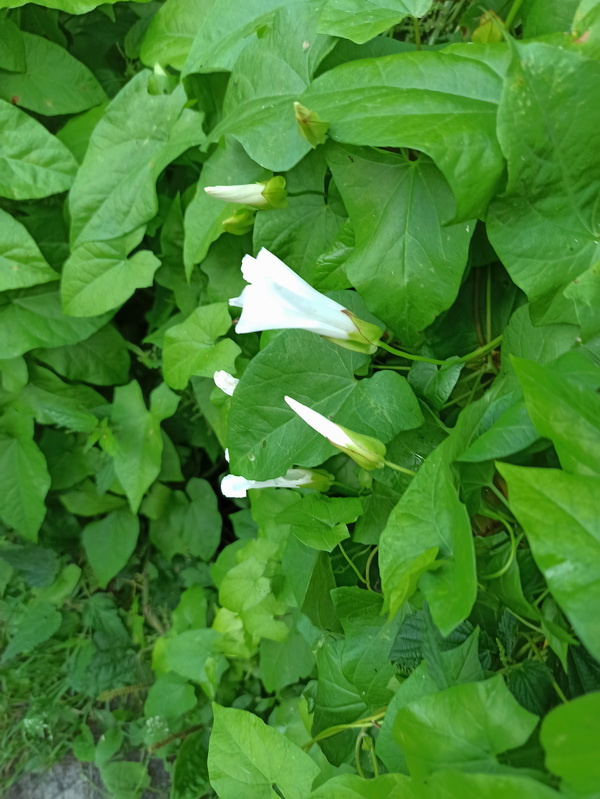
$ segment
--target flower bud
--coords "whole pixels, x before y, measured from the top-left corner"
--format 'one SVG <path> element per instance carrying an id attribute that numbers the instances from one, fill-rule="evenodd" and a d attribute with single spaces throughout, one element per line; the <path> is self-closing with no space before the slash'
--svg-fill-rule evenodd
<path id="1" fill-rule="evenodd" d="M 255 217 L 255 211 L 250 208 L 246 208 L 242 207 L 237 209 L 226 219 L 222 223 L 224 231 L 236 235 L 244 235 L 253 229 Z"/>
<path id="2" fill-rule="evenodd" d="M 227 202 L 250 206 L 257 209 L 278 208 L 283 208 L 287 206 L 287 193 L 285 189 L 285 179 L 281 176 L 275 176 L 267 181 L 258 183 L 224 186 L 208 186 L 203 189 L 209 195 Z"/>
<path id="3" fill-rule="evenodd" d="M 316 112 L 307 108 L 298 102 L 294 102 L 294 111 L 297 122 L 300 135 L 307 140 L 314 149 L 319 144 L 324 144 L 329 123 L 322 121 Z"/>
<path id="4" fill-rule="evenodd" d="M 376 438 L 357 433 L 335 423 L 316 411 L 285 395 L 285 401 L 295 413 L 317 432 L 329 440 L 332 444 L 350 457 L 363 468 L 369 470 L 383 468 L 385 464 L 386 446 Z"/>

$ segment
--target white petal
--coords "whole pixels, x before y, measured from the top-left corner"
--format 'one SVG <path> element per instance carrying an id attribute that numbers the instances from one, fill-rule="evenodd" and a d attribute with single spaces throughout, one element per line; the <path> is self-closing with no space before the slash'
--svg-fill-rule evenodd
<path id="1" fill-rule="evenodd" d="M 354 448 L 354 442 L 346 433 L 342 428 L 321 414 L 313 410 L 299 402 L 285 395 L 284 399 L 296 414 L 300 416 L 306 423 L 336 446 L 343 448 Z"/>
<path id="2" fill-rule="evenodd" d="M 229 300 L 230 304 L 244 308 L 236 328 L 238 333 L 245 333 L 276 329 L 305 329 L 330 338 L 348 339 L 350 333 L 356 333 L 356 328 L 342 305 L 321 294 L 304 281 L 280 260 L 263 248 L 256 259 L 246 254 L 242 262 L 243 277 L 252 285 L 247 286 L 239 297 Z"/>
<path id="3" fill-rule="evenodd" d="M 262 184 L 241 184 L 243 185 L 221 186 L 213 186 L 205 187 L 204 190 L 209 195 L 225 201 L 240 204 L 251 205 L 255 207 L 266 207 L 269 203 L 263 195 L 264 187 Z"/>
<path id="4" fill-rule="evenodd" d="M 312 471 L 303 469 L 290 469 L 284 476 L 263 481 L 255 481 L 231 474 L 226 475 L 221 482 L 221 490 L 224 496 L 235 498 L 245 497 L 248 490 L 272 487 L 281 488 L 293 488 L 311 483 L 313 479 L 313 475 Z"/>
<path id="5" fill-rule="evenodd" d="M 227 395 L 232 396 L 239 382 L 239 380 L 235 378 L 230 374 L 222 369 L 214 373 L 213 378 L 216 385 L 219 388 Z"/>
<path id="6" fill-rule="evenodd" d="M 248 489 L 253 487 L 254 481 L 246 480 L 245 478 L 231 474 L 227 474 L 223 479 L 220 486 L 222 494 L 227 497 L 236 498 L 246 497 Z"/>

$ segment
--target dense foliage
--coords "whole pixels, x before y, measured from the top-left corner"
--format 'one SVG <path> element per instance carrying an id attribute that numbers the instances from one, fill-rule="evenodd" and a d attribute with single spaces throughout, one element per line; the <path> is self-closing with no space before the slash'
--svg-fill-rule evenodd
<path id="1" fill-rule="evenodd" d="M 0 762 L 5 787 L 25 771 L 41 770 L 68 753 L 97 766 L 110 796 L 132 798 L 149 786 L 148 762 L 159 757 L 172 777 L 172 798 L 317 799 L 551 799 L 600 796 L 600 213 L 600 0 L 410 0 L 168 0 L 164 2 L 0 1 L 0 614 L 4 647 L 0 662 Z M 250 332 L 237 319 L 251 309 L 241 258 L 266 248 L 318 291 L 344 306 L 344 325 L 365 324 L 353 345 L 344 333 L 318 336 L 310 314 L 336 307 L 293 282 L 306 301 L 271 292 Z M 351 443 L 342 452 L 296 414 L 300 402 L 345 429 Z M 247 193 L 234 205 L 203 189 L 256 183 L 258 211 Z M 293 487 L 297 468 L 315 470 L 308 485 Z M 242 487 L 287 476 L 291 487 Z M 219 483 L 230 471 L 238 488 L 224 496 Z"/>

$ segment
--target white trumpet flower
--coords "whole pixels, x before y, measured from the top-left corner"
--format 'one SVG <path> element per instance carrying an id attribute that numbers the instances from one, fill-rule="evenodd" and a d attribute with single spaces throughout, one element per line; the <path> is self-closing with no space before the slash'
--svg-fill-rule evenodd
<path id="1" fill-rule="evenodd" d="M 229 299 L 230 305 L 242 308 L 242 313 L 236 327 L 237 333 L 248 333 L 266 330 L 289 329 L 302 329 L 311 331 L 349 349 L 371 353 L 375 352 L 382 332 L 380 328 L 357 317 L 342 305 L 317 291 L 268 250 L 262 248 L 256 258 L 246 254 L 242 261 L 242 275 L 249 284 L 238 298 Z"/>
<path id="2" fill-rule="evenodd" d="M 335 423 L 321 414 L 301 403 L 285 395 L 284 400 L 292 410 L 305 422 L 317 432 L 329 440 L 332 444 L 350 457 L 362 467 L 369 470 L 383 468 L 386 464 L 385 458 L 386 448 L 382 442 L 375 438 L 357 433 Z"/>
<path id="3" fill-rule="evenodd" d="M 232 396 L 239 382 L 239 380 L 224 370 L 219 370 L 214 373 L 213 378 L 216 386 L 227 395 Z"/>
<path id="4" fill-rule="evenodd" d="M 227 202 L 250 206 L 257 209 L 276 208 L 285 208 L 287 204 L 287 193 L 285 189 L 285 179 L 277 175 L 266 182 L 226 186 L 209 186 L 204 188 L 205 192 L 211 196 Z"/>
<path id="5" fill-rule="evenodd" d="M 225 476 L 221 483 L 221 490 L 224 496 L 232 498 L 238 498 L 245 497 L 249 489 L 258 489 L 271 487 L 282 488 L 310 487 L 324 492 L 331 486 L 332 478 L 322 473 L 306 469 L 290 469 L 281 477 L 263 481 L 255 481 L 231 474 Z"/>

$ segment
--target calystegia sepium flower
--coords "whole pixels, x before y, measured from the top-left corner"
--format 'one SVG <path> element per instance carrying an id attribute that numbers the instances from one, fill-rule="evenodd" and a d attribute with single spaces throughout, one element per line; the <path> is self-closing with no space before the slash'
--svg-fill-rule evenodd
<path id="1" fill-rule="evenodd" d="M 287 193 L 285 187 L 286 183 L 284 177 L 276 176 L 265 182 L 237 185 L 208 186 L 203 190 L 209 195 L 224 201 L 241 205 L 246 205 L 256 209 L 283 208 L 287 207 Z"/>
<path id="2" fill-rule="evenodd" d="M 230 305 L 242 308 L 242 313 L 236 327 L 237 333 L 247 333 L 267 330 L 288 329 L 301 329 L 311 331 L 328 339 L 339 345 L 355 351 L 374 353 L 382 333 L 380 327 L 360 319 L 342 305 L 317 291 L 268 250 L 262 247 L 256 258 L 247 254 L 242 261 L 242 275 L 249 284 L 239 297 L 229 300 Z"/>
<path id="3" fill-rule="evenodd" d="M 273 487 L 278 488 L 294 488 L 303 487 L 325 492 L 330 488 L 333 478 L 327 474 L 307 469 L 289 469 L 284 476 L 263 481 L 249 480 L 243 477 L 231 474 L 225 476 L 221 483 L 221 490 L 224 496 L 232 498 L 239 498 L 247 496 L 247 490 Z"/>
<path id="4" fill-rule="evenodd" d="M 386 464 L 385 458 L 386 448 L 382 442 L 375 438 L 357 433 L 335 423 L 321 414 L 301 403 L 285 395 L 284 400 L 292 410 L 305 422 L 317 432 L 329 440 L 332 444 L 350 457 L 364 469 L 370 470 L 383 468 Z"/>

